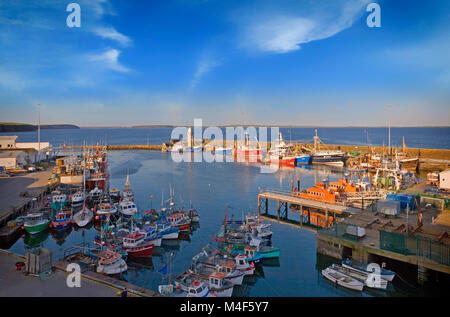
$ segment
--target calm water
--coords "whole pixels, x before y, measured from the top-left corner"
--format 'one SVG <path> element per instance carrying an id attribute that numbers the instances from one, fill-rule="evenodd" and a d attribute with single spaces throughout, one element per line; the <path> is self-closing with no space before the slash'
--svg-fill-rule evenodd
<path id="1" fill-rule="evenodd" d="M 258 188 L 290 189 L 290 179 L 301 177 L 302 187 L 314 185 L 315 179 L 319 180 L 327 176 L 330 180 L 337 179 L 341 174 L 324 167 L 311 169 L 301 168 L 284 169 L 272 174 L 261 174 L 258 166 L 234 163 L 175 163 L 168 154 L 146 151 L 117 151 L 109 153 L 109 167 L 111 174 L 111 187 L 123 188 L 128 167 L 130 170 L 130 180 L 136 195 L 136 200 L 140 210 L 145 210 L 151 207 L 159 207 L 163 189 L 165 198 L 168 198 L 169 186 L 174 187 L 176 203 L 188 207 L 191 201 L 201 216 L 200 225 L 188 238 L 173 245 L 166 245 L 150 259 L 137 263 L 129 262 L 129 270 L 122 276 L 127 280 L 141 286 L 156 290 L 162 276 L 158 271 L 166 262 L 170 253 L 174 253 L 174 274 L 182 273 L 189 265 L 191 258 L 198 253 L 207 244 L 214 245 L 214 235 L 218 230 L 224 217 L 226 204 L 230 205 L 229 212 L 237 219 L 241 218 L 242 213 L 256 212 Z M 277 223 L 273 223 L 273 233 L 272 244 L 281 248 L 280 260 L 270 263 L 258 272 L 258 276 L 250 280 L 243 286 L 236 289 L 235 295 L 242 296 L 395 296 L 421 295 L 422 291 L 408 286 L 398 281 L 390 292 L 366 293 L 359 293 L 336 287 L 321 277 L 320 270 L 331 264 L 335 260 L 316 255 L 315 231 Z M 27 248 L 25 243 L 36 246 L 40 244 L 44 247 L 53 250 L 55 259 L 62 257 L 66 248 L 84 241 L 92 243 L 97 232 L 94 227 L 87 229 L 71 229 L 65 236 L 57 237 L 46 233 L 30 241 L 21 237 L 10 250 L 24 255 Z M 290 219 L 300 219 L 296 214 L 289 211 Z M 273 215 L 276 211 L 276 205 L 269 206 Z"/>
<path id="2" fill-rule="evenodd" d="M 150 128 L 146 129 L 142 128 L 96 128 L 94 129 L 60 130 L 41 130 L 41 140 L 50 142 L 55 146 L 59 146 L 65 143 L 68 145 L 81 145 L 84 141 L 88 144 L 106 143 L 112 145 L 141 144 L 158 144 L 169 141 L 171 135 L 172 129 L 168 128 Z M 397 147 L 402 147 L 402 137 L 404 136 L 407 147 L 418 148 L 450 149 L 450 127 L 442 128 L 391 128 L 391 145 Z M 373 145 L 375 146 L 388 145 L 388 128 L 318 128 L 318 134 L 322 141 L 328 144 Z M 281 128 L 285 140 L 290 140 L 300 142 L 312 142 L 314 132 L 314 128 Z M 18 132 L 16 133 L 0 133 L 0 135 L 18 135 L 21 142 L 37 142 L 37 132 Z"/>

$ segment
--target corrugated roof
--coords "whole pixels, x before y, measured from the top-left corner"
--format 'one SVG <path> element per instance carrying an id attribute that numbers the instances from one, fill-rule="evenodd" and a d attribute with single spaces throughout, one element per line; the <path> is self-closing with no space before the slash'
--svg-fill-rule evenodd
<path id="1" fill-rule="evenodd" d="M 14 141 L 19 137 L 17 136 L 0 136 L 0 141 L 14 140 Z"/>

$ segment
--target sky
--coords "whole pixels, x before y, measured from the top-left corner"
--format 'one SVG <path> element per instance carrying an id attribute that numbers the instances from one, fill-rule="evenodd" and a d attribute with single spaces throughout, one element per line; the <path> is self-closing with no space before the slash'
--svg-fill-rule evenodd
<path id="1" fill-rule="evenodd" d="M 71 1 L 51 0 L 0 0 L 0 122 L 36 123 L 40 104 L 42 124 L 65 123 L 83 126 L 125 126 L 153 124 L 192 125 L 194 118 L 202 118 L 204 125 L 247 124 L 341 126 L 385 126 L 389 118 L 393 126 L 450 126 L 450 1 L 368 0 L 303 0 L 151 0 L 77 0 L 81 10 L 81 27 L 68 27 L 66 7 Z M 365 10 L 371 1 L 380 4 L 381 27 L 368 28 L 366 20 L 370 13 Z"/>

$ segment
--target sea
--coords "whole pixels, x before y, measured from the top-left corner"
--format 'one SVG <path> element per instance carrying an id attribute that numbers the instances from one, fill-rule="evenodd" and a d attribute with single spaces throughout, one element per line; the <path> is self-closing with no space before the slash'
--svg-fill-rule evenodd
<path id="1" fill-rule="evenodd" d="M 273 173 L 262 173 L 259 165 L 251 163 L 223 162 L 178 162 L 173 160 L 170 154 L 157 151 L 134 150 L 130 151 L 109 151 L 108 162 L 111 178 L 109 187 L 123 189 L 128 172 L 139 212 L 154 208 L 159 209 L 172 191 L 176 206 L 182 208 L 194 207 L 200 215 L 200 222 L 191 233 L 172 243 L 164 243 L 151 258 L 138 261 L 128 261 L 128 271 L 122 274 L 122 278 L 137 285 L 157 291 L 158 285 L 165 284 L 190 266 L 192 258 L 206 247 L 215 248 L 214 236 L 218 231 L 225 216 L 238 220 L 247 214 L 255 214 L 257 210 L 257 195 L 261 189 L 290 190 L 292 181 L 300 177 L 301 188 L 306 188 L 323 179 L 336 180 L 343 175 L 344 170 L 322 166 L 311 166 L 291 168 L 281 168 Z M 441 290 L 439 283 L 430 287 L 419 287 L 415 282 L 414 273 L 397 277 L 386 291 L 365 290 L 357 292 L 336 286 L 321 276 L 321 270 L 339 261 L 316 253 L 316 233 L 314 229 L 271 221 L 273 234 L 272 245 L 281 249 L 280 258 L 274 261 L 269 261 L 241 286 L 235 287 L 233 297 L 341 297 L 404 296 L 428 296 L 438 294 Z M 41 130 L 41 140 L 50 142 L 55 146 L 61 145 L 98 144 L 160 144 L 169 140 L 171 129 L 164 128 L 144 129 L 102 129 L 56 130 Z M 63 233 L 45 232 L 33 237 L 22 236 L 9 250 L 22 255 L 34 247 L 43 247 L 53 251 L 53 261 L 62 258 L 71 246 L 81 243 L 89 243 L 92 247 L 94 237 L 100 233 L 94 226 L 83 229 L 72 227 Z M 401 144 L 403 134 L 408 147 L 449 148 L 450 128 L 392 128 L 391 133 L 391 144 Z M 382 145 L 388 130 L 375 128 L 320 128 L 317 133 L 328 144 L 356 144 L 367 145 L 367 134 L 371 145 Z M 281 130 L 286 140 L 304 140 L 311 139 L 315 129 L 292 129 Z M 37 132 L 10 133 L 19 136 L 18 141 L 36 142 Z M 277 208 L 275 203 L 269 203 L 270 214 L 275 215 Z M 289 210 L 289 219 L 299 220 L 299 215 Z M 170 269 L 166 275 L 160 272 L 166 264 Z"/>

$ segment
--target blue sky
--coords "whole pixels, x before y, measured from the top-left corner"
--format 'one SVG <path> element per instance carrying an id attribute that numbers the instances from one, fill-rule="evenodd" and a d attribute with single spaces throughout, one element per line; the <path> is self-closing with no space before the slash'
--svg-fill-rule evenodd
<path id="1" fill-rule="evenodd" d="M 41 115 L 43 123 L 72 123 L 84 126 L 125 126 L 143 124 L 192 124 L 194 118 L 202 118 L 205 124 L 283 124 L 333 126 L 373 126 L 386 125 L 388 114 L 386 105 L 391 104 L 391 124 L 404 126 L 427 125 L 450 125 L 450 1 L 375 1 L 381 6 L 381 28 L 367 28 L 366 0 L 301 1 L 193 0 L 128 1 L 114 0 L 77 0 L 81 8 L 81 28 L 69 28 L 66 24 L 66 7 L 71 1 L 49 0 L 32 1 L 2 0 L 0 4 L 0 121 L 36 123 L 38 103 L 42 105 Z"/>

